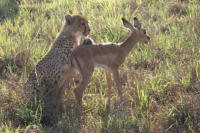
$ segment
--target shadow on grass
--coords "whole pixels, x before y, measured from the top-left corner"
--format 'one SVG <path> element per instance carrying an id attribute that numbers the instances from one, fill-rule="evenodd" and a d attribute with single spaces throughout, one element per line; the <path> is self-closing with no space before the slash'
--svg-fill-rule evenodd
<path id="1" fill-rule="evenodd" d="M 105 108 L 98 111 L 98 113 L 101 117 L 102 121 L 102 126 L 101 124 L 102 130 L 101 128 L 101 133 L 106 133 L 110 131 L 108 131 L 109 127 L 109 117 L 111 108 L 109 104 L 107 104 Z"/>
<path id="2" fill-rule="evenodd" d="M 139 132 L 139 128 L 137 122 L 137 120 L 131 116 L 124 110 L 124 111 L 119 109 L 118 107 L 119 107 L 118 105 L 113 108 L 110 103 L 109 101 L 103 108 L 100 107 L 98 111 L 98 114 L 101 118 L 101 126 L 100 133 L 114 133 L 131 132 L 137 133 Z"/>
<path id="3" fill-rule="evenodd" d="M 62 114 L 62 118 L 61 119 L 55 126 L 51 128 L 51 132 L 50 133 L 60 132 L 69 133 L 77 133 L 81 131 L 81 126 L 83 125 L 84 121 L 83 117 L 82 119 L 80 113 L 77 108 L 72 107 L 68 107 L 65 113 Z"/>
<path id="4" fill-rule="evenodd" d="M 16 16 L 18 12 L 19 8 L 18 5 L 19 7 L 19 2 L 16 0 L 1 0 L 0 3 L 0 22 L 2 22 L 6 19 L 9 19 L 14 20 L 14 19 Z"/>

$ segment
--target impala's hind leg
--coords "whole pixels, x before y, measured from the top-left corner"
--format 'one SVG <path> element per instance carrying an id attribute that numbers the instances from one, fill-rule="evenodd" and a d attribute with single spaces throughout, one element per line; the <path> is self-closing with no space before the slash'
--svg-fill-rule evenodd
<path id="1" fill-rule="evenodd" d="M 106 77 L 108 90 L 108 104 L 110 104 L 111 91 L 112 83 L 111 72 L 110 71 L 106 71 Z"/>

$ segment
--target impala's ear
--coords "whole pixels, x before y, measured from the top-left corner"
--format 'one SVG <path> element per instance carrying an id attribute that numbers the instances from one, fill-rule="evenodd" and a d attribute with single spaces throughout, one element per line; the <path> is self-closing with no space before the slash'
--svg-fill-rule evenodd
<path id="1" fill-rule="evenodd" d="M 141 24 L 137 18 L 135 16 L 134 18 L 134 24 L 133 22 L 135 29 L 136 27 L 139 31 L 141 28 Z"/>
<path id="2" fill-rule="evenodd" d="M 66 13 L 65 18 L 67 23 L 69 26 L 72 22 L 72 18 L 71 15 L 67 14 Z"/>
<path id="3" fill-rule="evenodd" d="M 122 18 L 122 20 L 124 27 L 125 27 L 131 30 L 132 31 L 134 31 L 134 28 L 130 22 L 124 18 Z"/>

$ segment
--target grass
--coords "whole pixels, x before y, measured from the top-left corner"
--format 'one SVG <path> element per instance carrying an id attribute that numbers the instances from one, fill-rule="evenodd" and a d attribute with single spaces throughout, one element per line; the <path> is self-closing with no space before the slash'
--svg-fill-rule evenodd
<path id="1" fill-rule="evenodd" d="M 140 0 L 97 0 L 84 0 L 80 1 L 70 0 L 60 0 L 56 1 L 50 0 L 2 0 L 0 4 L 0 61 L 4 62 L 7 59 L 13 59 L 17 54 L 23 50 L 30 50 L 30 57 L 28 62 L 20 75 L 14 69 L 17 65 L 7 65 L 5 70 L 6 78 L 1 78 L 0 83 L 0 132 L 10 133 L 31 132 L 41 133 L 72 132 L 131 132 L 142 132 L 146 133 L 165 132 L 194 132 L 200 132 L 200 45 L 200 12 L 200 0 L 195 0 L 191 1 L 185 0 L 148 0 L 144 2 Z M 96 68 L 91 81 L 84 94 L 83 100 L 85 113 L 83 117 L 78 117 L 76 108 L 74 95 L 72 91 L 66 91 L 66 102 L 68 107 L 61 120 L 56 127 L 43 127 L 40 122 L 42 112 L 41 107 L 36 101 L 28 102 L 27 98 L 20 87 L 25 81 L 35 65 L 45 54 L 55 38 L 62 24 L 63 18 L 66 13 L 81 13 L 89 18 L 89 24 L 92 30 L 91 37 L 97 42 L 120 42 L 124 39 L 128 32 L 122 25 L 121 18 L 122 16 L 132 21 L 134 16 L 137 16 L 151 38 L 151 43 L 148 45 L 137 44 L 127 58 L 120 70 L 121 74 L 125 74 L 127 78 L 126 83 L 123 87 L 123 101 L 119 100 L 116 87 L 112 87 L 111 103 L 108 107 L 108 99 L 105 76 L 101 69 Z"/>

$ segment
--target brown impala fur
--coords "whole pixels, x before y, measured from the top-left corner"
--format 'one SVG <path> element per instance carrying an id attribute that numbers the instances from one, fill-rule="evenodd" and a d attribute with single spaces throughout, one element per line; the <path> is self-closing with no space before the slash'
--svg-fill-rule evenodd
<path id="1" fill-rule="evenodd" d="M 93 73 L 94 69 L 95 66 L 99 66 L 105 68 L 107 72 L 107 78 L 108 86 L 109 90 L 111 87 L 111 77 L 108 73 L 112 72 L 118 91 L 118 94 L 121 98 L 121 89 L 122 87 L 120 81 L 118 70 L 119 66 L 123 63 L 125 59 L 130 52 L 134 45 L 138 42 L 140 42 L 145 43 L 150 41 L 150 40 L 149 36 L 147 36 L 145 31 L 141 29 L 135 29 L 133 25 L 129 23 L 126 19 L 122 18 L 123 24 L 125 27 L 131 30 L 131 34 L 125 41 L 118 45 L 114 44 L 100 45 L 83 45 L 76 48 L 72 53 L 71 58 L 70 56 L 71 64 L 71 72 L 74 70 L 78 71 L 81 74 L 82 78 L 80 82 L 77 87 L 74 91 L 77 102 L 81 111 L 82 107 L 82 96 L 84 91 L 88 84 Z M 134 17 L 134 22 L 139 22 L 136 17 L 135 19 Z M 67 78 L 71 78 L 71 75 L 67 75 Z"/>

